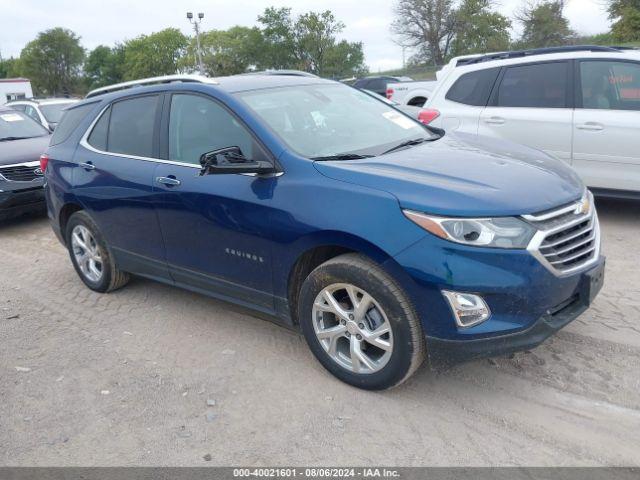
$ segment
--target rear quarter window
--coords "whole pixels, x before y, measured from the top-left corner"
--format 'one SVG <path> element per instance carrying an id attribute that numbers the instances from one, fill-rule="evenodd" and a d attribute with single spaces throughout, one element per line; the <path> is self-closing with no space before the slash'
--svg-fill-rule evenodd
<path id="1" fill-rule="evenodd" d="M 446 95 L 446 99 L 455 102 L 473 106 L 486 106 L 494 84 L 500 71 L 499 67 L 477 71 L 471 72 L 461 75 L 449 90 Z"/>
<path id="2" fill-rule="evenodd" d="M 67 140 L 73 131 L 77 128 L 80 123 L 93 108 L 96 104 L 95 102 L 93 103 L 85 104 L 71 109 L 64 112 L 60 122 L 56 128 L 51 138 L 50 145 L 57 145 Z"/>

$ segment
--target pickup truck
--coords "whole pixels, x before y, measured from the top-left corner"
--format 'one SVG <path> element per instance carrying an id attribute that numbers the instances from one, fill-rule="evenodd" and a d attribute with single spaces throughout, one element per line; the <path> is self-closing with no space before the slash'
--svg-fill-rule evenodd
<path id="1" fill-rule="evenodd" d="M 386 98 L 402 105 L 407 105 L 423 107 L 431 95 L 435 88 L 437 81 L 418 81 L 391 83 L 387 84 Z"/>

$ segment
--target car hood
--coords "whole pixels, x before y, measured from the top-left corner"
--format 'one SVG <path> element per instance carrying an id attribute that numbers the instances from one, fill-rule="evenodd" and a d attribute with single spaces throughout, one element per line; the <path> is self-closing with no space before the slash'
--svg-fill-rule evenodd
<path id="1" fill-rule="evenodd" d="M 6 141 L 0 142 L 0 166 L 26 162 L 38 161 L 41 155 L 47 149 L 50 139 L 50 135 L 26 139 Z"/>
<path id="2" fill-rule="evenodd" d="M 584 191 L 584 185 L 575 172 L 564 163 L 542 152 L 511 142 L 466 134 L 457 133 L 447 135 L 439 140 L 369 159 L 348 161 L 315 162 L 316 169 L 325 176 L 338 180 L 385 191 L 395 196 L 403 208 L 441 215 L 464 216 L 495 216 L 516 215 L 539 212 L 574 201 L 580 198 Z"/>

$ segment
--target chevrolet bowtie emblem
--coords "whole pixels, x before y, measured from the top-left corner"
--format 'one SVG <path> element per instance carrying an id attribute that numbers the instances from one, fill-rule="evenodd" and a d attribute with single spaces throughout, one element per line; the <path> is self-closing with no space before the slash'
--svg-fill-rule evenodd
<path id="1" fill-rule="evenodd" d="M 590 202 L 588 198 L 584 198 L 581 202 L 577 204 L 575 209 L 574 212 L 576 215 L 583 214 L 587 214 L 590 210 Z"/>

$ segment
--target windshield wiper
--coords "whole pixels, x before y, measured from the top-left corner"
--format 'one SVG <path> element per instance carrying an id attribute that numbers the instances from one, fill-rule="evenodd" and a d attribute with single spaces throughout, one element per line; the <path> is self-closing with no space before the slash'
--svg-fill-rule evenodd
<path id="1" fill-rule="evenodd" d="M 0 138 L 0 141 L 9 141 L 25 139 L 31 138 L 33 137 L 17 136 L 6 136 L 8 137 L 4 137 Z"/>
<path id="2" fill-rule="evenodd" d="M 369 158 L 374 157 L 374 155 L 369 155 L 350 153 L 341 153 L 343 154 L 338 154 L 326 156 L 312 157 L 311 160 L 320 161 L 343 160 L 355 160 Z"/>
<path id="3" fill-rule="evenodd" d="M 382 153 L 383 155 L 398 150 L 402 148 L 418 145 L 428 141 L 431 141 L 433 139 L 425 138 L 418 138 L 416 139 L 408 140 L 401 143 L 397 145 Z"/>

